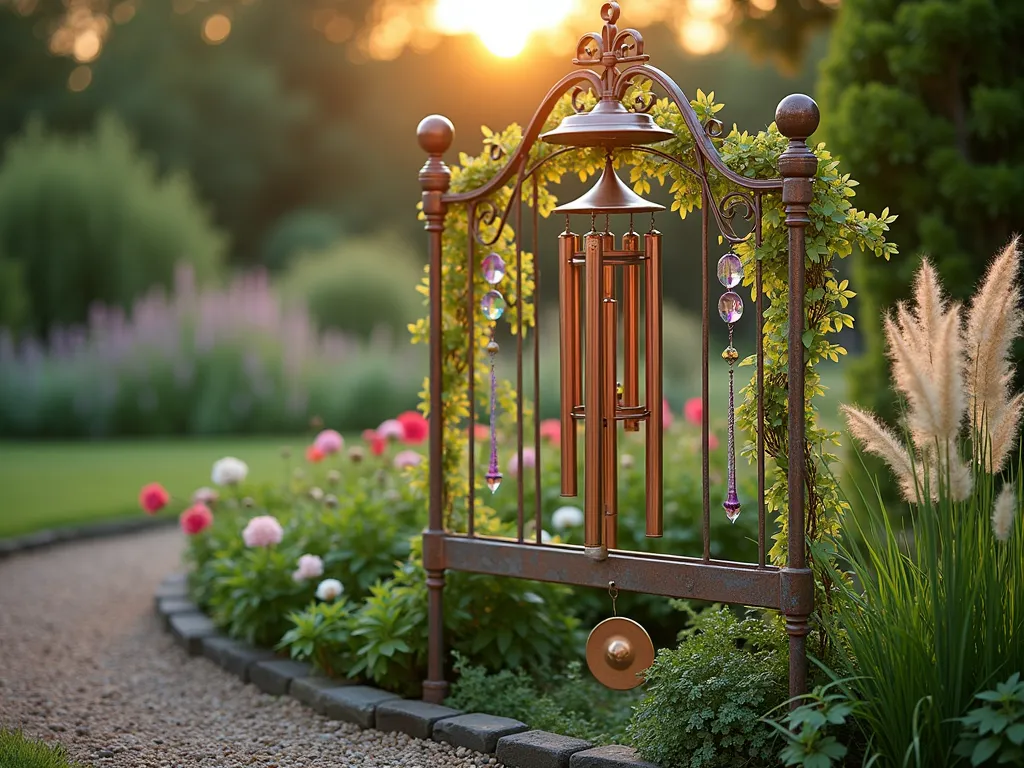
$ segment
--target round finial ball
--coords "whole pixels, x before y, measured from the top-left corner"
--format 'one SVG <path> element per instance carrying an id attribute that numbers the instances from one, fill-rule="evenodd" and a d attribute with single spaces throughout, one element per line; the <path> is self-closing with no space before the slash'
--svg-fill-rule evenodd
<path id="1" fill-rule="evenodd" d="M 813 134 L 818 127 L 820 119 L 819 108 L 813 99 L 803 94 L 793 94 L 784 98 L 779 104 L 776 111 L 776 124 L 781 134 L 791 139 L 805 139 Z"/>
<path id="2" fill-rule="evenodd" d="M 454 127 L 449 119 L 441 115 L 430 115 L 420 122 L 417 129 L 417 137 L 420 147 L 430 155 L 443 155 L 451 146 L 454 135 Z"/>

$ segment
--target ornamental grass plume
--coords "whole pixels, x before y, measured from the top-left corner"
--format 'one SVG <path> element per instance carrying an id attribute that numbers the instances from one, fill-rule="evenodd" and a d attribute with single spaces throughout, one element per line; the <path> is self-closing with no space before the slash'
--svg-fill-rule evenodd
<path id="1" fill-rule="evenodd" d="M 916 502 L 921 492 L 936 501 L 945 488 L 953 500 L 962 501 L 971 495 L 974 480 L 970 464 L 962 459 L 957 445 L 969 413 L 973 462 L 989 474 L 1003 469 L 1017 433 L 1024 404 L 1024 394 L 1011 395 L 1012 375 L 1009 346 L 1021 334 L 1020 288 L 1018 280 L 1019 238 L 1015 238 L 992 262 L 972 303 L 964 327 L 961 305 L 944 298 L 936 270 L 924 259 L 914 282 L 914 307 L 901 302 L 884 323 L 894 383 L 907 402 L 906 423 L 911 443 L 906 447 L 896 434 L 871 414 L 852 406 L 842 406 L 850 430 L 866 451 L 884 459 L 899 481 L 905 499 Z"/>
<path id="2" fill-rule="evenodd" d="M 998 472 L 1003 469 L 1016 438 L 1024 405 L 1024 392 L 1013 395 L 1010 391 L 1013 374 L 1010 351 L 1013 341 L 1020 336 L 1022 325 L 1019 278 L 1020 236 L 1013 238 L 992 263 L 970 307 L 966 328 L 968 409 L 973 433 L 978 435 L 973 453 L 974 461 L 986 472 Z"/>
<path id="3" fill-rule="evenodd" d="M 1016 490 L 1012 483 L 1005 483 L 994 505 L 992 520 L 993 534 L 998 541 L 1005 542 L 1009 540 L 1016 509 Z"/>

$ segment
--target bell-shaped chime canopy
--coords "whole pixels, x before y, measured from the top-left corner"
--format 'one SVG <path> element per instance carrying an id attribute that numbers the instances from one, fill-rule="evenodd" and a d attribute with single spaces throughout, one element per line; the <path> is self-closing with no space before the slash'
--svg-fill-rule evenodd
<path id="1" fill-rule="evenodd" d="M 542 140 L 554 144 L 581 147 L 617 147 L 658 143 L 675 137 L 673 133 L 657 125 L 649 113 L 628 111 L 620 100 L 602 99 L 591 111 L 566 116 L 557 128 L 541 135 Z"/>
<path id="2" fill-rule="evenodd" d="M 635 193 L 615 174 L 610 153 L 604 170 L 597 182 L 590 190 L 576 200 L 564 204 L 554 209 L 556 213 L 574 214 L 583 213 L 638 213 L 663 211 L 665 206 L 646 200 Z"/>

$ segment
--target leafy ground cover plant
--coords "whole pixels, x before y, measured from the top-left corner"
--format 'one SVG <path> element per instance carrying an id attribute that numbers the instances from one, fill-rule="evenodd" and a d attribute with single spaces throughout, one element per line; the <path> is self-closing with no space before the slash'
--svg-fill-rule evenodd
<path id="1" fill-rule="evenodd" d="M 858 716 L 882 765 L 907 766 L 957 765 L 972 757 L 955 750 L 962 730 L 952 725 L 958 721 L 979 737 L 980 722 L 962 720 L 976 694 L 1024 668 L 1024 539 L 1014 519 L 1021 505 L 1024 469 L 1018 461 L 1014 479 L 1001 480 L 1016 442 L 1024 396 L 1012 392 L 1011 344 L 1021 331 L 1019 254 L 1016 239 L 996 257 L 967 312 L 945 298 L 933 268 L 925 261 L 917 275 L 914 305 L 901 304 L 885 322 L 895 384 L 905 399 L 905 436 L 899 435 L 867 412 L 852 407 L 845 409 L 851 430 L 865 450 L 886 460 L 910 504 L 910 529 L 897 532 L 878 495 L 871 520 L 849 524 L 862 545 L 844 548 L 860 589 L 845 581 L 832 637 L 848 651 L 843 667 L 859 703 Z"/>
<path id="2" fill-rule="evenodd" d="M 1015 672 L 1006 681 L 998 683 L 994 690 L 989 690 L 976 694 L 975 699 L 983 703 L 959 719 L 964 731 L 954 751 L 957 755 L 969 758 L 972 766 L 995 764 L 1024 765 L 1024 683 L 1019 672 Z"/>
<path id="3" fill-rule="evenodd" d="M 644 758 L 667 768 L 737 768 L 755 763 L 767 753 L 775 737 L 772 728 L 761 719 L 764 714 L 786 700 L 788 687 L 788 639 L 779 624 L 754 615 L 739 619 L 730 609 L 717 607 L 695 616 L 692 627 L 684 632 L 678 648 L 660 650 L 646 676 L 646 695 L 638 704 L 627 730 L 630 740 Z"/>
<path id="4" fill-rule="evenodd" d="M 852 721 L 857 705 L 843 688 L 846 681 L 837 680 L 823 686 L 818 686 L 809 694 L 799 699 L 800 704 L 781 717 L 779 722 L 767 717 L 763 720 L 781 734 L 785 744 L 778 756 L 782 765 L 806 768 L 830 768 L 834 765 L 846 765 L 843 761 L 850 751 L 845 743 L 846 736 L 853 727 Z M 790 706 L 788 700 L 782 707 Z"/>
<path id="5" fill-rule="evenodd" d="M 20 731 L 0 729 L 0 766 L 7 768 L 86 768 L 82 764 L 69 759 L 64 748 L 59 745 L 51 745 L 27 739 Z"/>
<path id="6" fill-rule="evenodd" d="M 579 661 L 568 662 L 563 671 L 552 674 L 549 669 L 541 678 L 534 677 L 519 668 L 507 668 L 491 673 L 484 667 L 470 664 L 461 654 L 455 652 L 454 670 L 457 675 L 446 704 L 461 711 L 483 712 L 522 720 L 533 728 L 584 739 L 598 744 L 625 743 L 625 728 L 640 693 L 611 691 L 582 673 Z"/>

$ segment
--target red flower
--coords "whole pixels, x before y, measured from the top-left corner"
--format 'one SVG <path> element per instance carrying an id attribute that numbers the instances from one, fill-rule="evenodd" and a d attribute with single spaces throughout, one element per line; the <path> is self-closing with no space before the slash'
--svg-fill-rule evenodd
<path id="1" fill-rule="evenodd" d="M 141 490 L 139 496 L 139 501 L 141 506 L 146 513 L 151 515 L 157 512 L 168 504 L 170 497 L 168 493 L 160 483 L 152 483 L 144 486 Z"/>
<path id="2" fill-rule="evenodd" d="M 403 442 L 410 444 L 418 444 L 427 439 L 428 433 L 428 421 L 419 413 L 415 411 L 408 411 L 399 415 L 396 419 L 402 426 L 404 431 Z"/>
<path id="3" fill-rule="evenodd" d="M 714 433 L 709 433 L 708 440 L 708 446 L 710 452 L 718 449 L 719 445 L 719 440 Z"/>
<path id="4" fill-rule="evenodd" d="M 387 440 L 374 430 L 368 429 L 362 433 L 363 439 L 368 443 L 371 453 L 375 456 L 380 456 L 385 452 L 387 445 Z"/>
<path id="5" fill-rule="evenodd" d="M 213 514 L 207 506 L 201 503 L 198 503 L 183 511 L 179 519 L 179 523 L 183 532 L 189 535 L 193 535 L 197 534 L 208 527 L 213 524 Z"/>
<path id="6" fill-rule="evenodd" d="M 694 397 L 688 400 L 684 407 L 684 417 L 687 422 L 697 425 L 702 424 L 703 407 L 701 398 Z"/>
<path id="7" fill-rule="evenodd" d="M 325 453 L 314 445 L 309 445 L 306 450 L 306 459 L 312 463 L 318 463 L 325 458 Z"/>
<path id="8" fill-rule="evenodd" d="M 674 417 L 672 413 L 667 398 L 663 402 L 662 412 L 663 418 L 663 428 L 667 429 L 671 427 L 674 421 Z"/>
<path id="9" fill-rule="evenodd" d="M 490 436 L 490 428 L 488 425 L 484 424 L 475 423 L 473 427 L 473 433 L 476 440 L 481 441 L 488 440 Z"/>
<path id="10" fill-rule="evenodd" d="M 541 421 L 539 427 L 541 438 L 546 439 L 554 443 L 559 443 L 561 436 L 561 423 L 559 419 L 548 419 Z"/>

